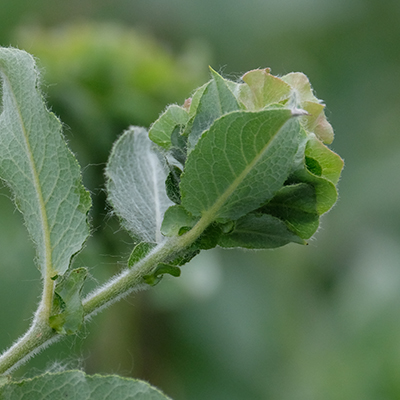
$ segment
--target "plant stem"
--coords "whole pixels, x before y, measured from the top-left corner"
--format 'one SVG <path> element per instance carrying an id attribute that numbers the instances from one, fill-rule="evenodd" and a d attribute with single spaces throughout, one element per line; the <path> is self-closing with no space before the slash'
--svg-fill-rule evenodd
<path id="1" fill-rule="evenodd" d="M 169 238 L 154 248 L 150 253 L 131 268 L 125 269 L 108 282 L 91 293 L 83 300 L 84 314 L 84 319 L 88 320 L 98 312 L 131 293 L 149 287 L 143 281 L 143 276 L 151 273 L 157 265 L 171 255 L 185 249 L 197 239 L 212 220 L 212 216 L 208 215 L 202 217 L 194 227 L 182 236 Z M 25 334 L 0 356 L 0 375 L 7 375 L 24 364 L 33 356 L 50 345 L 62 339 L 64 335 L 59 334 L 49 326 L 48 321 L 50 314 L 54 281 L 46 278 L 41 302 L 36 313 L 31 326 Z"/>

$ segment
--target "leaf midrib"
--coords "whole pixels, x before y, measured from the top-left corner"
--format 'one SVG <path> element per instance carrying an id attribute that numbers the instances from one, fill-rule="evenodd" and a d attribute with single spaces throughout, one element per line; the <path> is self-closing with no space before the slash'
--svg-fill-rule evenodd
<path id="1" fill-rule="evenodd" d="M 13 89 L 13 87 L 6 73 L 3 70 L 3 77 L 4 83 L 7 82 L 8 87 L 17 111 L 20 124 L 23 135 L 28 156 L 28 162 L 32 174 L 33 184 L 37 197 L 39 205 L 40 221 L 44 240 L 45 252 L 45 258 L 44 262 L 45 266 L 45 273 L 46 277 L 50 277 L 52 270 L 52 264 L 51 245 L 50 232 L 45 204 L 41 188 L 40 181 L 30 144 L 26 128 L 18 101 Z"/>
<path id="2" fill-rule="evenodd" d="M 225 203 L 232 194 L 243 181 L 253 168 L 258 162 L 262 157 L 267 150 L 270 145 L 290 119 L 289 117 L 282 125 L 270 139 L 258 154 L 247 166 L 228 187 L 209 209 L 203 213 L 203 217 L 209 220 L 214 220 L 217 216 L 219 210 L 223 207 Z M 264 122 L 260 127 L 259 130 L 261 130 L 261 127 L 268 122 Z"/>

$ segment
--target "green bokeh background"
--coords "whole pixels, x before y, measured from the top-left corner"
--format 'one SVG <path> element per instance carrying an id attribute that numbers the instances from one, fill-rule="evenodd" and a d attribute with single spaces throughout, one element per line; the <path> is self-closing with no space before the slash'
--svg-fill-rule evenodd
<path id="1" fill-rule="evenodd" d="M 21 376 L 68 367 L 82 367 L 89 373 L 114 373 L 146 379 L 177 400 L 217 399 L 222 400 L 340 400 L 344 399 L 383 400 L 400 399 L 400 191 L 399 187 L 400 155 L 400 2 L 393 0 L 201 0 L 130 0 L 36 0 L 2 0 L 0 4 L 0 44 L 19 46 L 38 57 L 48 104 L 65 124 L 65 135 L 83 167 L 84 180 L 94 199 L 93 234 L 84 251 L 76 258 L 76 264 L 89 266 L 92 276 L 87 290 L 117 271 L 127 258 L 133 242 L 119 227 L 106 205 L 102 172 L 113 141 L 130 124 L 148 126 L 169 102 L 182 103 L 193 89 L 208 80 L 208 64 L 233 79 L 251 68 L 270 67 L 275 75 L 300 70 L 308 75 L 318 96 L 327 103 L 327 115 L 337 134 L 331 147 L 345 159 L 338 205 L 322 219 L 322 226 L 308 246 L 289 245 L 274 251 L 247 252 L 214 250 L 205 252 L 183 268 L 181 279 L 166 278 L 152 290 L 132 296 L 95 317 L 79 336 L 47 349 L 15 374 Z M 40 292 L 40 275 L 34 264 L 34 252 L 20 216 L 10 200 L 10 194 L 4 187 L 0 194 L 0 348 L 8 347 L 28 326 Z"/>

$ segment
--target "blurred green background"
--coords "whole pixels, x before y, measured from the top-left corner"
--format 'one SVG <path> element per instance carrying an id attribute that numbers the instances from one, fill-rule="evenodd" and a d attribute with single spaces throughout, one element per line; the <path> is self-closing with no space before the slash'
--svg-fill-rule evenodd
<path id="1" fill-rule="evenodd" d="M 92 212 L 93 234 L 84 251 L 75 259 L 77 264 L 89 266 L 92 276 L 87 290 L 117 271 L 127 258 L 133 241 L 122 231 L 106 206 L 102 172 L 113 141 L 129 124 L 149 126 L 169 102 L 182 103 L 192 90 L 208 79 L 208 64 L 229 77 L 237 77 L 251 68 L 270 67 L 275 75 L 300 70 L 308 75 L 318 96 L 327 103 L 327 115 L 337 134 L 331 148 L 345 158 L 338 205 L 322 219 L 322 226 L 308 246 L 289 245 L 274 251 L 247 252 L 214 250 L 205 252 L 184 267 L 181 279 L 166 279 L 152 290 L 137 294 L 109 308 L 86 326 L 80 336 L 52 346 L 16 373 L 22 377 L 46 370 L 82 367 L 89 373 L 114 373 L 146 379 L 176 400 L 314 400 L 347 399 L 377 400 L 400 399 L 400 191 L 399 184 L 400 158 L 400 3 L 395 0 L 185 0 L 69 0 L 1 0 L 0 5 L 0 45 L 23 48 L 39 59 L 48 105 L 65 123 L 65 135 L 83 167 L 85 185 L 90 189 L 95 204 Z M 0 191 L 0 348 L 8 347 L 28 326 L 40 292 L 40 275 L 33 262 L 34 251 L 7 189 Z"/>

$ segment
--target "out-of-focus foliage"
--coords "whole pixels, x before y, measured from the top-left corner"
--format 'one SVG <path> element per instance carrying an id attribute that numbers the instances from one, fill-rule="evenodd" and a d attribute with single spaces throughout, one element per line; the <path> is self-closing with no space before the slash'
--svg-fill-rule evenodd
<path id="1" fill-rule="evenodd" d="M 340 197 L 337 205 L 322 221 L 322 227 L 308 247 L 292 245 L 277 250 L 254 253 L 210 251 L 183 268 L 181 278 L 164 281 L 143 296 L 136 295 L 130 302 L 116 305 L 94 320 L 84 348 L 76 341 L 76 357 L 69 357 L 69 347 L 58 346 L 39 357 L 36 365 L 42 370 L 55 354 L 58 359 L 82 357 L 87 372 L 114 372 L 150 380 L 175 399 L 284 400 L 398 399 L 400 395 L 398 374 L 400 369 L 400 269 L 399 265 L 400 219 L 398 173 L 400 169 L 399 109 L 400 65 L 400 6 L 397 0 L 267 1 L 190 0 L 165 2 L 161 0 L 113 1 L 52 1 L 48 7 L 32 13 L 32 9 L 46 1 L 6 0 L 1 3 L 1 38 L 35 54 L 33 32 L 22 41 L 5 28 L 12 21 L 56 24 L 83 16 L 136 22 L 178 50 L 187 40 L 202 39 L 213 49 L 213 68 L 239 73 L 255 67 L 271 67 L 274 74 L 302 71 L 309 76 L 318 96 L 326 101 L 328 118 L 335 130 L 334 150 L 344 157 L 346 164 L 339 187 Z M 38 276 L 27 275 L 25 265 L 32 262 L 28 241 L 8 199 L 0 196 L 1 212 L 0 247 L 2 348 L 27 325 L 27 321 L 7 321 L 6 310 L 14 308 L 26 319 L 34 307 L 35 295 L 28 295 Z M 51 67 L 45 66 L 43 74 L 49 90 L 48 101 L 71 129 L 66 134 L 83 165 L 97 162 L 97 149 L 75 145 L 84 130 L 71 122 L 80 119 L 82 125 L 95 124 L 91 134 L 98 140 L 109 141 L 135 120 L 124 121 L 111 133 L 103 134 L 102 122 L 84 118 L 92 109 L 82 110 L 82 119 L 61 105 L 54 91 L 63 86 L 63 75 L 50 79 Z M 105 257 L 103 261 L 86 257 L 85 262 L 92 268 L 112 269 L 111 258 Z M 95 242 L 89 241 L 93 254 L 118 254 L 117 250 Z M 189 91 L 207 79 L 208 58 L 195 64 L 204 74 L 203 81 L 194 83 Z M 84 177 L 92 189 L 101 187 L 101 180 L 93 182 L 91 166 Z M 182 90 L 182 99 L 169 99 L 153 113 L 160 113 L 168 102 L 181 102 L 188 91 Z M 25 303 L 18 303 L 17 287 L 11 285 L 15 280 L 24 295 Z M 105 109 L 99 121 L 116 121 Z M 105 143 L 100 152 L 105 155 L 109 152 Z"/>

